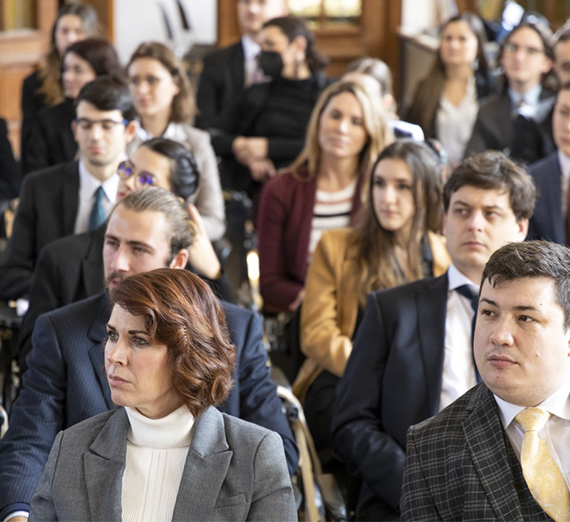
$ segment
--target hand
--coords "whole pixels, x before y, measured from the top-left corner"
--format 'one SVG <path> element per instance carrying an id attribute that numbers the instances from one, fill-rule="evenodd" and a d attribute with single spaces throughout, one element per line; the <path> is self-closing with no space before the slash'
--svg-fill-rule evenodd
<path id="1" fill-rule="evenodd" d="M 266 138 L 254 137 L 248 138 L 241 136 L 235 138 L 232 144 L 232 151 L 237 161 L 244 165 L 253 160 L 267 159 L 268 149 L 268 142 Z"/>
<path id="2" fill-rule="evenodd" d="M 248 162 L 247 165 L 251 173 L 252 177 L 255 181 L 262 182 L 267 178 L 275 175 L 276 171 L 275 167 L 272 161 L 268 159 L 264 159 L 260 160 L 253 160 Z"/>
<path id="3" fill-rule="evenodd" d="M 304 298 L 305 292 L 303 288 L 298 294 L 295 300 L 289 306 L 289 310 L 292 312 L 296 311 L 297 309 L 301 304 Z"/>
<path id="4" fill-rule="evenodd" d="M 188 249 L 189 253 L 189 260 L 194 270 L 200 275 L 213 280 L 218 279 L 221 275 L 221 265 L 218 259 L 211 242 L 206 233 L 203 220 L 197 208 L 192 204 L 188 204 L 189 213 L 194 223 L 195 235 L 192 243 Z"/>

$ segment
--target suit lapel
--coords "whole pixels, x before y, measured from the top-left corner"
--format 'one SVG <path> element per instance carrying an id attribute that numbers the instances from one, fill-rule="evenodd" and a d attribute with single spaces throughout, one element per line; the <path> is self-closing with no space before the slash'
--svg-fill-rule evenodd
<path id="1" fill-rule="evenodd" d="M 85 297 L 90 297 L 102 292 L 104 285 L 104 277 L 102 255 L 106 226 L 105 224 L 90 233 L 90 243 L 88 251 L 85 257 L 81 262 L 81 275 L 86 293 Z"/>
<path id="2" fill-rule="evenodd" d="M 109 317 L 107 293 L 102 293 L 100 298 L 93 308 L 93 320 L 88 331 L 88 338 L 91 340 L 92 344 L 88 351 L 89 357 L 91 361 L 96 378 L 99 384 L 107 406 L 110 410 L 116 407 L 112 400 L 104 369 L 104 350 L 103 343 L 106 337 L 106 331 L 105 326 Z"/>
<path id="3" fill-rule="evenodd" d="M 555 234 L 553 239 L 564 245 L 566 241 L 566 228 L 562 211 L 562 203 L 560 195 L 561 179 L 562 175 L 561 166 L 556 152 L 548 166 L 549 178 L 552 178 L 547 185 L 548 195 L 540 196 L 545 198 L 553 210 L 548 214 L 552 220 L 550 225 Z"/>
<path id="4" fill-rule="evenodd" d="M 90 448 L 91 452 L 84 455 L 85 478 L 87 489 L 87 493 L 91 514 L 91 520 L 97 520 L 120 521 L 122 517 L 121 503 L 122 487 L 122 478 L 125 466 L 126 456 L 126 447 L 128 428 L 128 418 L 124 409 L 120 409 L 111 416 L 93 443 Z"/>
<path id="5" fill-rule="evenodd" d="M 467 406 L 467 410 L 471 412 L 463 423 L 463 429 L 467 446 L 472 458 L 475 469 L 492 507 L 496 514 L 496 519 L 511 520 L 522 520 L 523 518 L 507 456 L 507 450 L 496 403 L 490 391 L 483 385 L 479 385 L 470 402 Z"/>
<path id="6" fill-rule="evenodd" d="M 211 520 L 219 493 L 228 471 L 233 454 L 226 440 L 225 427 L 222 414 L 211 406 L 196 422 L 193 432 L 191 445 L 188 453 L 173 514 L 173 521 L 194 521 Z"/>
<path id="7" fill-rule="evenodd" d="M 76 217 L 77 215 L 79 200 L 79 166 L 78 162 L 65 164 L 65 175 L 63 179 L 63 188 L 62 186 L 63 202 L 63 231 L 64 235 L 70 235 L 74 233 Z"/>
<path id="8" fill-rule="evenodd" d="M 444 352 L 448 281 L 447 273 L 435 279 L 426 279 L 424 288 L 416 293 L 416 303 L 418 314 L 418 325 L 419 339 L 422 355 L 422 362 L 427 382 L 426 382 L 428 398 L 431 414 L 435 415 L 438 411 L 441 386 Z"/>

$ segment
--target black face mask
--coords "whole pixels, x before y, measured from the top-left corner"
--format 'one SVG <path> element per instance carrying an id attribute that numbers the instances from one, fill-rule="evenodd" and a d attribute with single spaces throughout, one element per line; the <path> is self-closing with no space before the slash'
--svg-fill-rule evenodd
<path id="1" fill-rule="evenodd" d="M 280 76 L 283 69 L 283 61 L 281 56 L 279 53 L 272 51 L 261 51 L 257 58 L 259 67 L 260 67 L 265 75 L 273 79 L 277 78 Z"/>

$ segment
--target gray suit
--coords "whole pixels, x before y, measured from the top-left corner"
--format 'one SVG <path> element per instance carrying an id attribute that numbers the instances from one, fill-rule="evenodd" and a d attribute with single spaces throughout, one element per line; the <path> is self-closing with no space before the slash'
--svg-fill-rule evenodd
<path id="1" fill-rule="evenodd" d="M 196 421 L 173 513 L 173 521 L 236 520 L 297 520 L 295 505 L 281 440 L 276 433 L 224 414 L 211 407 Z M 123 407 L 96 416 L 59 433 L 54 443 L 45 469 L 31 503 L 30 520 L 91 520 L 120 521 L 122 517 L 121 509 L 122 481 L 126 457 L 126 442 L 129 420 Z"/>

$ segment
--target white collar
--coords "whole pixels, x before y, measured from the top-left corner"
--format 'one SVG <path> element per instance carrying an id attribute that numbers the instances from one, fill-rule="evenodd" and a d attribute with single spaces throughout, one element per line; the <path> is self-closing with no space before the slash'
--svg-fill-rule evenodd
<path id="1" fill-rule="evenodd" d="M 468 278 L 463 274 L 452 264 L 450 264 L 447 274 L 448 274 L 448 290 L 452 291 L 461 286 L 465 285 L 469 285 L 475 292 L 479 293 L 479 285 L 475 283 Z"/>
<path id="2" fill-rule="evenodd" d="M 245 62 L 251 60 L 257 57 L 257 56 L 261 50 L 260 45 L 256 42 L 248 35 L 244 35 L 241 39 Z"/>
<path id="3" fill-rule="evenodd" d="M 107 200 L 115 205 L 119 182 L 119 177 L 116 172 L 103 182 L 102 182 L 92 175 L 82 160 L 80 160 L 78 168 L 79 172 L 79 190 L 81 195 L 88 199 L 92 197 L 100 186 L 103 188 Z"/>

